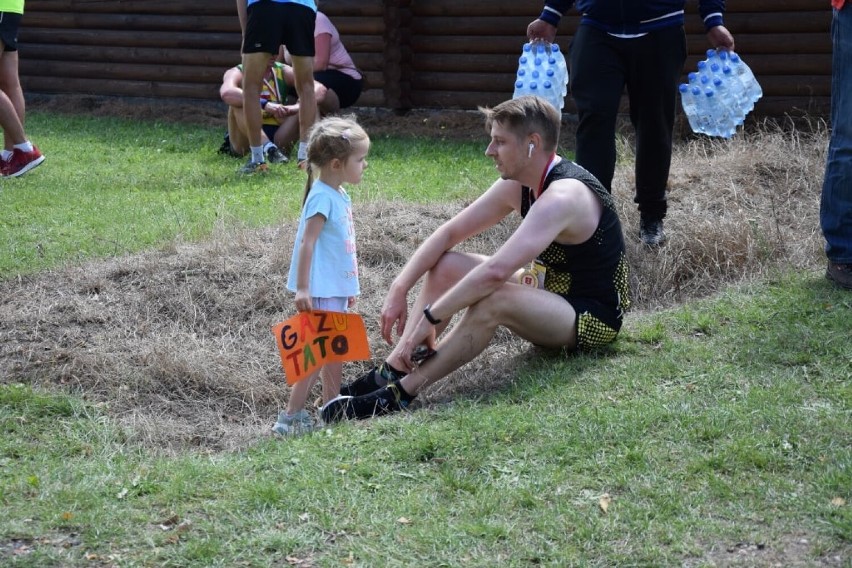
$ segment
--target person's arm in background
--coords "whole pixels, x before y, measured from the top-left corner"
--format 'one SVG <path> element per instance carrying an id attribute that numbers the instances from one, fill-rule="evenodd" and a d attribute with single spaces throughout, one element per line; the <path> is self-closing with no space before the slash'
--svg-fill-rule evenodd
<path id="1" fill-rule="evenodd" d="M 528 24 L 527 35 L 531 41 L 542 40 L 552 44 L 555 39 L 558 25 L 562 17 L 574 4 L 574 0 L 547 0 L 539 18 Z"/>
<path id="2" fill-rule="evenodd" d="M 328 33 L 322 33 L 314 37 L 315 44 L 314 71 L 323 71 L 327 69 L 329 63 L 331 48 L 331 42 L 332 36 Z"/>
<path id="3" fill-rule="evenodd" d="M 724 0 L 699 0 L 699 12 L 703 21 L 709 43 L 716 49 L 722 48 L 732 51 L 734 50 L 734 39 L 732 35 L 723 25 L 723 16 L 725 4 Z"/>
<path id="4" fill-rule="evenodd" d="M 230 106 L 237 107 L 243 107 L 243 91 L 241 86 L 242 80 L 242 71 L 236 66 L 227 70 L 223 76 L 223 81 L 219 92 L 221 100 Z"/>

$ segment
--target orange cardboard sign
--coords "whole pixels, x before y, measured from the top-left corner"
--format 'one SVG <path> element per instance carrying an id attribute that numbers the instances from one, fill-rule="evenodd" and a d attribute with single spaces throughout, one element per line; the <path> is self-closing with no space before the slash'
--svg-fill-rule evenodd
<path id="1" fill-rule="evenodd" d="M 364 360 L 371 358 L 365 325 L 359 314 L 316 310 L 311 312 L 301 312 L 272 328 L 280 354 L 287 384 L 292 385 L 305 378 L 328 362 Z"/>

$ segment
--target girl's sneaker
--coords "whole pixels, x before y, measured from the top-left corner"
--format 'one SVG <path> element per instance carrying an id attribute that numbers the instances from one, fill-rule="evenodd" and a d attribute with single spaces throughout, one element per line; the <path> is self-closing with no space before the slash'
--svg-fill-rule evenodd
<path id="1" fill-rule="evenodd" d="M 287 415 L 287 413 L 283 411 L 279 413 L 276 424 L 272 428 L 273 433 L 284 436 L 298 436 L 312 432 L 317 429 L 317 424 L 311 416 L 306 410 L 302 409 L 292 416 Z"/>

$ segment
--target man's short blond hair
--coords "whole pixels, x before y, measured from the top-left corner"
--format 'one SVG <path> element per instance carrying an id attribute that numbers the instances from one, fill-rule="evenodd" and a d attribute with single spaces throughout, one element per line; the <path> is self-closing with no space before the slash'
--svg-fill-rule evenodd
<path id="1" fill-rule="evenodd" d="M 486 131 L 490 133 L 493 124 L 497 123 L 513 132 L 520 138 L 535 133 L 541 136 L 545 151 L 555 151 L 558 143 L 561 125 L 561 113 L 552 105 L 543 98 L 532 95 L 527 95 L 503 102 L 492 108 L 479 107 L 479 109 L 485 116 Z"/>

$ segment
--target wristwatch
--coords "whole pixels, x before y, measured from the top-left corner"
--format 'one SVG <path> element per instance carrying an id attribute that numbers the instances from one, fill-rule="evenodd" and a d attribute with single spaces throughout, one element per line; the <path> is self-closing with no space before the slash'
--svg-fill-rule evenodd
<path id="1" fill-rule="evenodd" d="M 424 309 L 423 313 L 425 317 L 430 324 L 435 325 L 441 324 L 442 320 L 435 318 L 430 312 L 431 304 L 427 304 Z"/>

